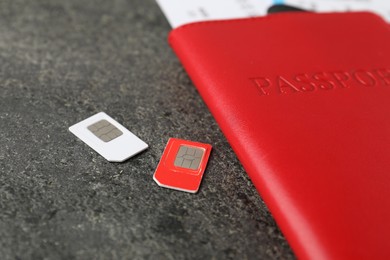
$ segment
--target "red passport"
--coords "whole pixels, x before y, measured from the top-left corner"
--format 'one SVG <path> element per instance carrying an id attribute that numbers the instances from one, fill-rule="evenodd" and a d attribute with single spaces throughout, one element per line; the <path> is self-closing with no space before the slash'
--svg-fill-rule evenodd
<path id="1" fill-rule="evenodd" d="M 259 18 L 193 23 L 177 28 L 170 33 L 169 41 L 263 199 L 266 203 L 297 256 L 302 259 L 390 259 L 390 26 L 373 13 L 282 13 Z"/>

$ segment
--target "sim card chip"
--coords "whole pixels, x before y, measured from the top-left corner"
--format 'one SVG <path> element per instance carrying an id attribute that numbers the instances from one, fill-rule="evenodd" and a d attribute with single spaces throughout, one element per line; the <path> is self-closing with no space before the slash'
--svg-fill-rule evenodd
<path id="1" fill-rule="evenodd" d="M 123 133 L 117 128 L 106 120 L 104 119 L 103 119 L 89 126 L 88 127 L 88 128 L 92 133 L 103 141 L 108 142 L 122 135 Z"/>
<path id="2" fill-rule="evenodd" d="M 194 170 L 196 170 L 199 168 L 203 154 L 204 154 L 204 150 L 200 148 L 192 147 L 184 145 L 181 145 L 175 159 L 174 164 L 176 166 Z"/>

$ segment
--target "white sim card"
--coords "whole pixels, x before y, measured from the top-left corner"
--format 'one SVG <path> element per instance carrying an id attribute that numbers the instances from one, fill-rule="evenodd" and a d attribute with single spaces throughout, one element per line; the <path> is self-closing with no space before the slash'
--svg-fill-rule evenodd
<path id="1" fill-rule="evenodd" d="M 148 148 L 148 145 L 128 130 L 105 113 L 104 112 L 100 112 L 68 128 L 71 132 L 110 162 L 122 162 L 131 157 Z"/>

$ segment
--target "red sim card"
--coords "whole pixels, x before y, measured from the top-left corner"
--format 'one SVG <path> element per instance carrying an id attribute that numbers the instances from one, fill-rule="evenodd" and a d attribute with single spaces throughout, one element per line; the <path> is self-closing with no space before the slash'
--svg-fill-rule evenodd
<path id="1" fill-rule="evenodd" d="M 170 138 L 159 163 L 153 177 L 155 181 L 159 186 L 173 189 L 192 193 L 196 193 L 198 191 L 210 154 L 212 147 L 211 145 L 183 140 L 174 138 Z"/>

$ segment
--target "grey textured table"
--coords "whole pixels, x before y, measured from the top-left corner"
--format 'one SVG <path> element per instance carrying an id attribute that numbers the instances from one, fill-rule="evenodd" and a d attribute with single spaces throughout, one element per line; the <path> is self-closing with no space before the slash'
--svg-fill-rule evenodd
<path id="1" fill-rule="evenodd" d="M 153 0 L 77 1 L 54 1 L 2 0 L 0 6 L 0 259 L 256 259 L 260 258 L 289 259 L 294 257 L 289 247 L 220 130 L 166 41 L 170 26 Z M 199 192 L 195 195 L 161 188 L 154 183 L 152 176 L 169 136 L 213 144 L 213 152 Z M 148 150 L 123 163 L 109 163 L 68 131 L 69 126 L 100 111 L 106 112 L 150 145 Z"/>

